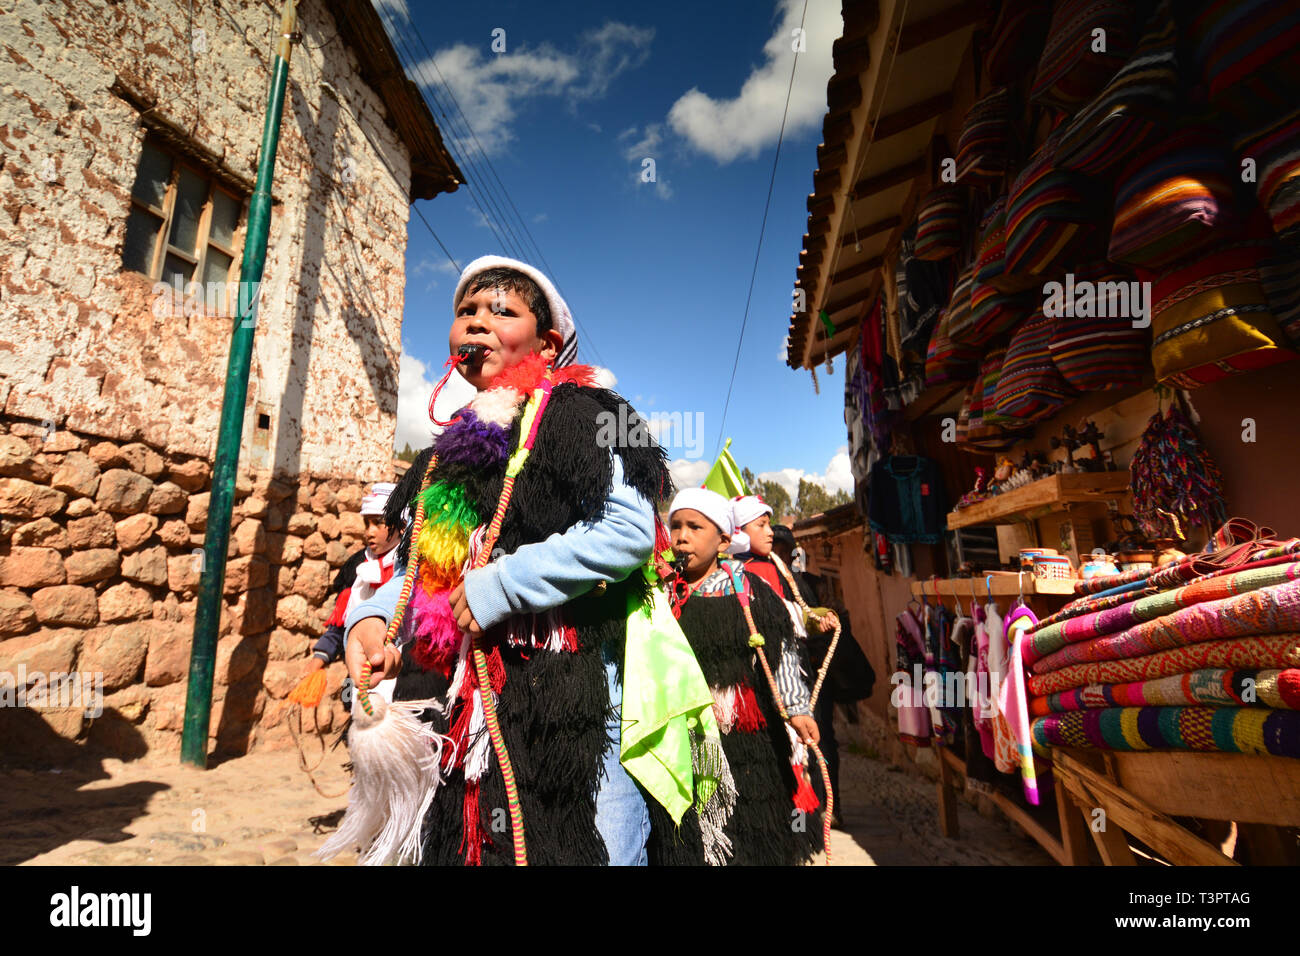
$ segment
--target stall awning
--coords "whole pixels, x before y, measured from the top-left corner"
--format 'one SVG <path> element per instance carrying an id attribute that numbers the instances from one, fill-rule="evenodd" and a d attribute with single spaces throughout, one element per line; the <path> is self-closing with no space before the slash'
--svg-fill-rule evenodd
<path id="1" fill-rule="evenodd" d="M 843 1 L 844 34 L 834 47 L 835 73 L 826 87 L 828 105 L 808 209 L 808 223 L 795 282 L 807 310 L 790 315 L 787 362 L 791 368 L 811 368 L 850 346 L 879 286 L 880 267 L 902 231 L 901 211 L 916 179 L 927 175 L 926 154 L 942 117 L 952 106 L 952 91 L 973 32 L 986 15 L 988 6 L 983 0 L 880 0 L 876 2 Z M 830 335 L 819 316 L 824 310 L 834 329 Z"/>

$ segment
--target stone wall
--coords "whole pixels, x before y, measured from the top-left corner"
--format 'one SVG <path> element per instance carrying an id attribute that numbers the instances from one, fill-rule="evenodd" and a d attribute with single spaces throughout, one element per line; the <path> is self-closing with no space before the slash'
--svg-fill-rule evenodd
<path id="1" fill-rule="evenodd" d="M 39 752 L 52 736 L 84 742 L 124 757 L 179 750 L 211 477 L 207 461 L 137 442 L 121 443 L 27 421 L 7 419 L 0 424 L 0 676 L 58 672 L 103 675 L 103 715 L 90 719 L 82 708 L 0 709 L 0 753 Z M 338 567 L 363 543 L 364 525 L 358 512 L 364 485 L 337 478 L 304 475 L 292 483 L 244 468 L 239 472 L 216 665 L 210 740 L 217 752 L 240 753 L 256 747 L 292 746 L 286 722 L 292 708 L 284 698 L 306 672 L 307 658 L 333 607 L 325 593 Z M 316 724 L 325 731 L 339 728 L 344 715 L 336 696 L 345 672 L 341 662 L 329 667 L 327 695 L 315 713 Z"/>

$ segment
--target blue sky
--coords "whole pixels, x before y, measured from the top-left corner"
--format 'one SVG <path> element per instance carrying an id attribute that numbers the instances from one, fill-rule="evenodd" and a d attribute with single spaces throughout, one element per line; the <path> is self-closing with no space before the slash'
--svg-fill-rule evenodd
<path id="1" fill-rule="evenodd" d="M 723 428 L 722 414 L 758 240 L 803 0 L 742 0 L 646 4 L 497 2 L 422 5 L 414 0 L 376 0 L 412 78 L 449 103 L 429 54 L 473 127 L 476 143 L 433 111 L 470 184 L 416 205 L 460 266 L 484 253 L 515 255 L 510 235 L 503 246 L 476 201 L 504 234 L 503 219 L 511 223 L 525 256 L 557 282 L 579 324 L 581 360 L 610 368 L 622 393 L 659 428 L 679 483 L 697 483 L 713 459 L 721 429 L 739 463 L 795 489 L 801 474 L 834 489 L 850 487 L 842 409 L 843 361 L 829 377 L 819 368 L 820 396 L 814 393 L 809 373 L 790 370 L 783 361 L 784 340 L 831 64 L 831 45 L 842 29 L 838 0 L 809 0 L 780 160 L 734 389 Z M 444 363 L 456 271 L 414 212 L 409 227 L 398 445 L 427 443 L 427 401 Z M 499 217 L 488 197 L 505 204 L 478 148 L 480 144 L 550 268 L 537 259 L 512 210 Z M 654 161 L 654 182 L 642 181 L 647 157 Z"/>

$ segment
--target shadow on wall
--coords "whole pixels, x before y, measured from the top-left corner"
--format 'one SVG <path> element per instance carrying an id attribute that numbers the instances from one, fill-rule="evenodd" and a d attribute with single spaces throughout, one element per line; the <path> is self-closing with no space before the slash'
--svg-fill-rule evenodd
<path id="1" fill-rule="evenodd" d="M 129 761 L 144 756 L 147 750 L 143 737 L 128 719 L 110 708 L 93 721 L 84 744 L 60 737 L 38 713 L 28 708 L 5 707 L 0 712 L 0 865 L 14 865 L 41 855 L 74 840 L 90 838 L 110 844 L 131 838 L 124 828 L 144 814 L 149 801 L 158 791 L 169 789 L 166 784 L 142 781 L 109 788 L 83 789 L 87 784 L 109 778 L 101 765 L 105 756 Z"/>

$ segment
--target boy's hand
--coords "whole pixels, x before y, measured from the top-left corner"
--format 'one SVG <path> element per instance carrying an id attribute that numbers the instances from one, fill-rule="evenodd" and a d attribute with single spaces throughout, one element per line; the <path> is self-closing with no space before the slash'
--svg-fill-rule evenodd
<path id="1" fill-rule="evenodd" d="M 452 614 L 460 628 L 473 636 L 481 635 L 482 631 L 468 604 L 463 581 L 451 593 L 449 598 Z"/>
<path id="2" fill-rule="evenodd" d="M 401 668 L 401 652 L 397 647 L 383 643 L 387 629 L 384 619 L 377 617 L 369 617 L 358 622 L 351 630 L 345 654 L 347 670 L 354 683 L 359 687 L 362 664 L 367 658 L 371 663 L 372 673 L 369 686 L 373 688 L 382 680 L 397 676 Z"/>
<path id="3" fill-rule="evenodd" d="M 803 715 L 798 715 L 790 717 L 790 723 L 805 744 L 817 744 L 820 740 L 820 732 L 815 721 L 811 716 Z"/>
<path id="4" fill-rule="evenodd" d="M 833 630 L 839 623 L 838 616 L 832 611 L 823 616 L 819 623 L 819 627 L 822 632 L 828 632 Z"/>
<path id="5" fill-rule="evenodd" d="M 310 673 L 319 670 L 324 667 L 324 661 L 313 654 L 310 658 L 307 670 Z"/>

